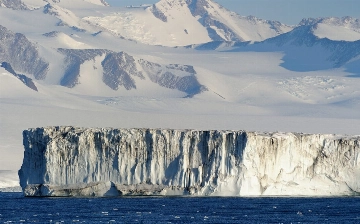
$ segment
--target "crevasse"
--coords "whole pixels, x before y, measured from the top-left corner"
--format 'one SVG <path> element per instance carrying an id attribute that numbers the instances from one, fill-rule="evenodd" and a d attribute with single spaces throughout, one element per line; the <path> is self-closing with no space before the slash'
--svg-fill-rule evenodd
<path id="1" fill-rule="evenodd" d="M 239 131 L 211 131 L 156 129 L 122 129 L 100 128 L 48 127 L 25 130 L 23 134 L 25 152 L 23 163 L 19 171 L 20 183 L 26 196 L 106 196 L 129 195 L 184 195 L 207 196 L 245 196 L 278 195 L 360 195 L 360 136 L 343 136 L 319 134 L 285 133 L 266 133 Z"/>

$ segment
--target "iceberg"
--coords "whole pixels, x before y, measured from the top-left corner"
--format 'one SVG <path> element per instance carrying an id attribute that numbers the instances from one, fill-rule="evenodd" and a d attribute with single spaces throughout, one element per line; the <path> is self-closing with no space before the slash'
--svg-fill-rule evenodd
<path id="1" fill-rule="evenodd" d="M 25 196 L 115 196 L 138 195 L 179 195 L 202 196 L 323 196 L 360 195 L 360 136 L 345 136 L 326 134 L 280 133 L 282 132 L 267 133 L 240 131 L 211 130 L 207 131 L 195 130 L 88 128 L 66 127 L 47 127 L 24 130 L 23 134 L 24 154 L 23 163 L 19 172 L 20 184 Z"/>

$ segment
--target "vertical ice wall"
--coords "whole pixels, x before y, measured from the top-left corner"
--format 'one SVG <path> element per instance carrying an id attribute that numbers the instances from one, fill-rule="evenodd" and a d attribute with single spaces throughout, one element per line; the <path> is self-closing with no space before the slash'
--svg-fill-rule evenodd
<path id="1" fill-rule="evenodd" d="M 360 136 L 346 137 L 330 135 L 318 135 L 287 133 L 262 133 L 239 131 L 213 131 L 150 129 L 90 129 L 70 127 L 50 127 L 25 130 L 23 134 L 25 151 L 23 164 L 19 173 L 21 186 L 27 196 L 112 195 L 143 194 L 149 195 L 156 194 L 225 195 L 229 196 L 256 195 L 351 195 L 360 193 Z"/>

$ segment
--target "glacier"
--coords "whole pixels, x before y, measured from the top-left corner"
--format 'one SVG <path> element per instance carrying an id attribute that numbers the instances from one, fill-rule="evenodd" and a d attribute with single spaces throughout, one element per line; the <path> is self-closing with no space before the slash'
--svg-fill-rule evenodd
<path id="1" fill-rule="evenodd" d="M 82 128 L 65 126 L 61 127 L 52 127 L 28 129 L 23 132 L 24 156 L 23 163 L 19 172 L 20 184 L 26 196 L 114 196 L 137 195 L 180 195 L 203 196 L 301 196 L 360 195 L 360 136 L 345 136 L 325 134 L 282 133 L 278 132 L 267 133 L 240 131 L 144 129 Z"/>

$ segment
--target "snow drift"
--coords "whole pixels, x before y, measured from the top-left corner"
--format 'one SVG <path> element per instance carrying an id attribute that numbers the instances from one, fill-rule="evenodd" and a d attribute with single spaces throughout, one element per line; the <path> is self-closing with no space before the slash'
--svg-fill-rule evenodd
<path id="1" fill-rule="evenodd" d="M 197 195 L 216 196 L 301 195 L 358 195 L 360 191 L 360 136 L 345 136 L 291 133 L 263 133 L 240 131 L 212 131 L 153 129 L 116 129 L 106 128 L 98 129 L 67 127 L 49 127 L 25 130 L 23 133 L 25 150 L 23 163 L 19 172 L 20 184 L 26 196 L 107 196 L 130 195 Z"/>

